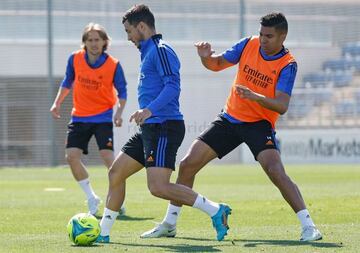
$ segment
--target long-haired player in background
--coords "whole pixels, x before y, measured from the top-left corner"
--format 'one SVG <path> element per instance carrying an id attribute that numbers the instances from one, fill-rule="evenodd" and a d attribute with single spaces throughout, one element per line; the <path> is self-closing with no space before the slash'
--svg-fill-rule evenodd
<path id="1" fill-rule="evenodd" d="M 100 198 L 96 195 L 90 183 L 89 175 L 85 166 L 81 160 L 82 154 L 88 154 L 88 144 L 92 136 L 95 136 L 101 158 L 108 169 L 114 161 L 113 122 L 117 128 L 122 125 L 122 115 L 126 101 L 127 95 L 126 82 L 122 68 L 118 60 L 107 53 L 106 52 L 110 43 L 110 39 L 104 27 L 98 24 L 93 23 L 89 23 L 84 29 L 82 36 L 82 44 L 81 49 L 71 54 L 68 60 L 65 77 L 60 86 L 56 97 L 50 110 L 52 116 L 56 119 L 60 118 L 60 112 L 61 104 L 68 95 L 71 89 L 73 90 L 73 106 L 71 115 L 71 119 L 68 125 L 66 148 L 66 158 L 74 177 L 86 195 L 89 212 L 94 215 L 97 213 L 100 202 Z M 113 117 L 113 107 L 117 104 L 115 113 Z"/>

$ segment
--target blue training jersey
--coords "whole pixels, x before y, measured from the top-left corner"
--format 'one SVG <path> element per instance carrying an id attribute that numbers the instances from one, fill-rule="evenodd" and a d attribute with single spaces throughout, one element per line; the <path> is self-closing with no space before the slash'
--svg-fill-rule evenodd
<path id="1" fill-rule="evenodd" d="M 139 47 L 141 55 L 140 73 L 138 83 L 138 101 L 140 109 L 148 108 L 153 115 L 144 122 L 146 123 L 161 123 L 167 120 L 183 120 L 183 116 L 180 111 L 179 107 L 180 85 L 180 62 L 174 50 L 163 40 L 161 34 L 157 34 L 144 41 L 141 41 Z"/>
<path id="2" fill-rule="evenodd" d="M 114 78 L 113 82 L 118 94 L 118 99 L 127 99 L 127 85 L 123 70 L 119 62 L 115 71 Z M 96 115 L 85 117 L 71 116 L 71 122 L 94 123 L 112 122 L 113 112 L 113 108 L 106 111 Z M 65 76 L 61 84 L 61 87 L 71 89 L 74 81 L 75 75 L 74 64 L 73 66 L 74 58 L 74 54 L 71 54 L 68 60 Z M 104 51 L 99 57 L 94 64 L 91 64 L 88 59 L 88 55 L 85 53 L 85 58 L 88 65 L 92 68 L 99 68 L 103 64 L 104 64 L 108 56 Z"/>

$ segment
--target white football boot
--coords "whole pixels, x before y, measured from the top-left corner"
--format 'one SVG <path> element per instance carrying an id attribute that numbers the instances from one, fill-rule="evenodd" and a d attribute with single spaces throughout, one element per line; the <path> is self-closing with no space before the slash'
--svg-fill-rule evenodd
<path id="1" fill-rule="evenodd" d="M 312 226 L 308 226 L 304 228 L 303 229 L 301 235 L 300 241 L 313 241 L 320 240 L 322 239 L 322 235 L 318 229 L 316 227 Z"/>
<path id="2" fill-rule="evenodd" d="M 165 222 L 158 224 L 156 227 L 148 231 L 143 233 L 140 237 L 141 238 L 151 238 L 170 237 L 175 237 L 176 233 L 176 225 L 171 225 Z"/>
<path id="3" fill-rule="evenodd" d="M 100 198 L 97 196 L 94 197 L 87 200 L 87 202 L 90 215 L 91 214 L 95 216 L 97 214 L 99 205 L 101 202 Z"/>
<path id="4" fill-rule="evenodd" d="M 122 217 L 120 216 L 125 216 L 126 214 L 126 209 L 125 205 L 122 205 L 119 211 L 119 213 L 117 217 L 119 219 Z"/>

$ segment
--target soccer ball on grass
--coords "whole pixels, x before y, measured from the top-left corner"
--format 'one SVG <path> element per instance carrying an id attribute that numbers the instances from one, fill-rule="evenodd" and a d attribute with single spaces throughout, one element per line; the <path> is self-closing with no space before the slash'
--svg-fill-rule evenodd
<path id="1" fill-rule="evenodd" d="M 67 228 L 69 238 L 74 244 L 82 246 L 86 246 L 90 245 L 95 242 L 100 233 L 100 226 L 98 221 L 93 215 L 86 213 L 80 213 L 75 215 L 68 221 Z"/>

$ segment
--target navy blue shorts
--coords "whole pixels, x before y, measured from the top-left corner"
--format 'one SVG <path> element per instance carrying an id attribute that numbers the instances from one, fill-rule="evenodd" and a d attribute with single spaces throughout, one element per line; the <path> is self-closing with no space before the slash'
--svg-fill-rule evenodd
<path id="1" fill-rule="evenodd" d="M 122 151 L 143 165 L 147 168 L 152 167 L 161 167 L 175 170 L 175 165 L 177 152 L 184 138 L 185 132 L 185 125 L 183 120 L 169 120 L 162 123 L 156 123 L 142 124 L 138 132 L 133 135 L 123 147 Z"/>
<path id="2" fill-rule="evenodd" d="M 109 150 L 113 150 L 113 126 L 112 122 L 98 123 L 86 123 L 77 122 L 68 124 L 66 148 L 78 148 L 82 150 L 84 154 L 88 154 L 88 144 L 92 136 L 95 135 L 96 140 L 99 150 L 107 149 Z"/>
<path id="3" fill-rule="evenodd" d="M 256 161 L 259 153 L 264 150 L 269 149 L 278 149 L 278 144 L 275 136 L 275 132 L 269 122 L 265 120 L 254 122 L 232 123 L 222 116 L 218 116 L 216 120 L 212 122 L 210 126 L 197 138 L 210 146 L 216 153 L 220 159 L 229 153 L 241 144 L 245 142 L 250 149 Z"/>

